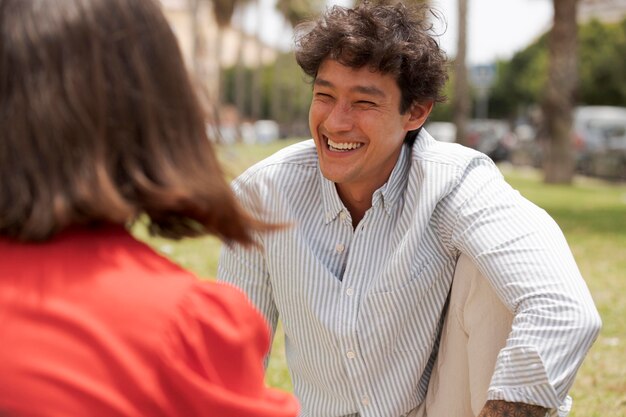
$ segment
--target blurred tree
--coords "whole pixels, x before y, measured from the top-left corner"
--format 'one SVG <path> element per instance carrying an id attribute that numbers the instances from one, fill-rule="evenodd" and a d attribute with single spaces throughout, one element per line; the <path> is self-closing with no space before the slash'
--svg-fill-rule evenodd
<path id="1" fill-rule="evenodd" d="M 458 10 L 458 28 L 457 51 L 454 61 L 454 79 L 453 110 L 453 120 L 457 129 L 457 139 L 460 144 L 466 144 L 466 135 L 467 123 L 471 110 L 471 100 L 468 82 L 467 66 L 466 62 L 467 44 L 467 22 L 468 0 L 457 0 Z"/>
<path id="2" fill-rule="evenodd" d="M 547 36 L 544 35 L 525 49 L 517 53 L 508 61 L 498 61 L 497 66 L 498 77 L 495 84 L 491 90 L 489 107 L 490 117 L 499 118 L 508 118 L 513 119 L 525 113 L 528 108 L 539 102 L 544 86 L 547 81 L 547 64 L 548 60 L 547 45 Z"/>
<path id="3" fill-rule="evenodd" d="M 588 105 L 607 105 L 626 106 L 626 32 L 626 18 L 618 23 L 602 23 L 598 21 L 592 21 L 579 26 L 578 58 L 579 78 L 578 103 Z M 492 117 L 505 118 L 514 118 L 526 112 L 526 109 L 540 101 L 547 78 L 548 58 L 547 35 L 543 35 L 529 46 L 513 55 L 511 60 L 498 62 L 498 71 L 499 77 L 492 91 L 490 105 L 490 113 Z"/>
<path id="4" fill-rule="evenodd" d="M 284 81 L 288 71 L 292 71 L 293 75 L 298 74 L 296 80 L 302 85 L 303 74 L 298 68 L 295 74 L 292 70 L 295 59 L 291 56 L 283 55 L 274 67 L 271 77 L 273 84 L 271 91 L 271 102 L 270 107 L 274 110 L 276 119 L 282 121 L 282 125 L 287 125 L 289 134 L 299 136 L 303 130 L 302 125 L 307 126 L 308 104 L 305 108 L 295 103 L 301 103 L 303 99 L 307 99 L 311 96 L 309 92 Z M 276 8 L 281 14 L 290 28 L 295 28 L 299 23 L 319 16 L 326 4 L 326 0 L 277 0 Z"/>
<path id="5" fill-rule="evenodd" d="M 207 63 L 207 44 L 205 34 L 202 28 L 201 18 L 203 8 L 210 4 L 208 0 L 188 0 L 189 15 L 191 16 L 192 60 L 192 68 L 195 75 L 201 80 L 205 80 L 207 76 L 206 61 Z"/>
<path id="6" fill-rule="evenodd" d="M 208 54 L 208 50 L 206 36 L 204 31 L 202 18 L 210 7 L 217 26 L 217 33 L 213 50 L 214 61 L 218 67 L 215 75 L 218 79 L 216 83 L 218 89 L 215 93 L 216 97 L 214 99 L 221 103 L 223 99 L 221 91 L 223 90 L 221 77 L 222 61 L 223 32 L 226 27 L 230 26 L 235 9 L 239 6 L 252 0 L 187 0 L 189 11 L 191 17 L 192 45 L 192 61 L 193 71 L 200 80 L 206 80 L 209 75 L 207 70 Z"/>
<path id="7" fill-rule="evenodd" d="M 273 119 L 279 122 L 283 128 L 287 127 L 287 131 L 289 135 L 301 136 L 308 135 L 307 119 L 306 117 L 311 97 L 311 89 L 309 84 L 303 81 L 303 73 L 296 63 L 292 52 L 286 52 L 280 54 L 275 62 L 262 67 L 260 88 L 257 93 L 261 99 L 261 108 L 260 117 Z M 224 75 L 225 87 L 225 104 L 235 104 L 236 87 L 239 78 L 235 67 L 226 68 Z M 278 110 L 274 107 L 271 101 L 275 90 L 280 92 L 283 103 Z M 249 85 L 255 69 L 248 67 L 243 69 L 243 79 L 245 84 Z M 249 114 L 252 104 L 252 95 L 246 95 L 241 107 Z M 277 80 L 273 76 L 276 68 L 280 68 L 281 78 Z M 294 114 L 304 115 L 304 118 L 294 119 Z"/>
<path id="8" fill-rule="evenodd" d="M 582 102 L 589 105 L 605 105 L 626 106 L 626 18 L 621 23 L 611 24 L 603 24 L 596 20 L 590 22 L 580 28 L 580 41 L 579 45 L 580 51 L 579 65 L 580 71 L 580 97 Z"/>
<path id="9" fill-rule="evenodd" d="M 277 0 L 276 4 L 276 8 L 284 17 L 289 24 L 294 27 L 299 23 L 307 19 L 310 19 L 320 14 L 326 4 L 325 0 Z"/>
<path id="10" fill-rule="evenodd" d="M 239 4 L 244 3 L 249 0 L 210 0 L 212 4 L 215 17 L 217 23 L 219 28 L 224 28 L 230 25 L 232 17 L 236 8 Z"/>
<path id="11" fill-rule="evenodd" d="M 214 47 L 215 59 L 218 65 L 218 70 L 216 75 L 218 79 L 217 83 L 219 90 L 216 98 L 223 103 L 223 83 L 221 71 L 222 67 L 222 58 L 223 36 L 224 29 L 230 26 L 234 12 L 237 7 L 249 2 L 251 0 L 190 0 L 191 4 L 196 4 L 203 2 L 211 2 L 213 12 L 217 26 L 217 34 Z M 194 33 L 200 32 L 196 21 L 198 20 L 197 9 L 191 18 L 194 19 Z M 243 47 L 240 43 L 239 47 Z"/>
<path id="12" fill-rule="evenodd" d="M 234 102 L 232 102 L 240 114 L 247 114 L 249 109 L 245 106 L 251 104 L 246 102 L 250 91 L 248 79 L 245 68 L 244 59 L 244 55 L 247 38 L 245 33 L 240 30 L 239 33 L 237 56 L 235 66 L 235 81 L 232 86 L 234 93 Z M 244 26 L 244 18 L 242 8 L 239 8 L 235 13 L 234 19 L 236 19 L 237 26 L 241 28 Z"/>
<path id="13" fill-rule="evenodd" d="M 448 100 L 442 103 L 436 103 L 428 119 L 430 121 L 453 121 L 453 107 L 451 102 L 452 101 Z M 453 96 L 453 87 L 455 83 L 455 78 L 454 73 L 451 73 L 449 78 L 444 87 L 444 95 L 449 98 Z"/>
<path id="14" fill-rule="evenodd" d="M 255 37 L 256 43 L 256 65 L 253 73 L 251 91 L 252 96 L 251 115 L 253 119 L 257 120 L 261 118 L 262 96 L 261 91 L 261 82 L 263 67 L 263 52 L 264 44 L 261 38 L 261 34 L 263 29 L 263 22 L 261 8 L 261 0 L 255 0 L 256 14 L 256 29 Z"/>
<path id="15" fill-rule="evenodd" d="M 544 181 L 548 183 L 571 183 L 575 169 L 574 154 L 572 143 L 572 112 L 575 101 L 575 94 L 578 80 L 577 61 L 577 6 L 578 0 L 553 0 L 554 10 L 554 21 L 548 40 L 549 60 L 548 80 L 542 102 L 546 137 L 543 162 L 544 174 Z"/>

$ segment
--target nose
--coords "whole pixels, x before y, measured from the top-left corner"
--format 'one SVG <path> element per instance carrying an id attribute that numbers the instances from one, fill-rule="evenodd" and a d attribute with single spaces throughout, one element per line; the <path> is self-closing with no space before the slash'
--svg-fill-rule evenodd
<path id="1" fill-rule="evenodd" d="M 354 122 L 350 105 L 344 104 L 337 102 L 331 109 L 324 122 L 324 127 L 331 133 L 344 132 L 352 129 Z"/>

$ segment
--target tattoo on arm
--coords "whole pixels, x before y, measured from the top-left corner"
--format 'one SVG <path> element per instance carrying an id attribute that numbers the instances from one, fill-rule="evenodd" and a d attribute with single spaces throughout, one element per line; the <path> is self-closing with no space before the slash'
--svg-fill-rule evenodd
<path id="1" fill-rule="evenodd" d="M 500 400 L 491 400 L 486 402 L 486 403 L 478 417 L 544 417 L 548 410 L 545 408 L 540 406 L 516 402 L 508 402 Z"/>

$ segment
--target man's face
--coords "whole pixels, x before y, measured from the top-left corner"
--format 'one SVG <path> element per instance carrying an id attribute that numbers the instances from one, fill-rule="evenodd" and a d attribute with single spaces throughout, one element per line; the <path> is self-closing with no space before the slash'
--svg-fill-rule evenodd
<path id="1" fill-rule="evenodd" d="M 396 163 L 406 132 L 420 127 L 430 111 L 431 106 L 417 106 L 404 114 L 400 113 L 401 92 L 393 76 L 371 71 L 367 68 L 355 69 L 345 66 L 334 60 L 327 59 L 320 66 L 313 87 L 313 97 L 309 115 L 309 125 L 316 144 L 321 170 L 324 176 L 337 184 L 340 192 L 364 190 L 373 192 L 387 181 Z"/>

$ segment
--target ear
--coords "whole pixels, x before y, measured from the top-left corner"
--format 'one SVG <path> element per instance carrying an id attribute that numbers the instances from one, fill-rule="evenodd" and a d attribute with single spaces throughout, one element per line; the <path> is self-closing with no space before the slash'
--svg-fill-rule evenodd
<path id="1" fill-rule="evenodd" d="M 427 102 L 419 103 L 417 102 L 413 104 L 409 110 L 409 117 L 406 123 L 405 127 L 407 131 L 409 131 L 417 129 L 423 125 L 433 109 L 434 103 L 433 101 L 425 101 Z"/>

